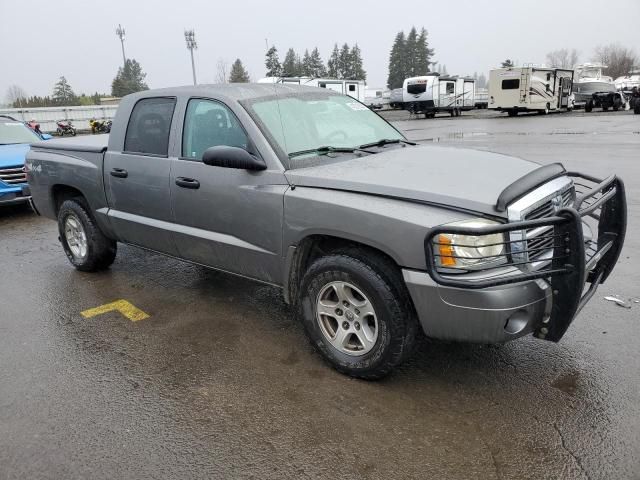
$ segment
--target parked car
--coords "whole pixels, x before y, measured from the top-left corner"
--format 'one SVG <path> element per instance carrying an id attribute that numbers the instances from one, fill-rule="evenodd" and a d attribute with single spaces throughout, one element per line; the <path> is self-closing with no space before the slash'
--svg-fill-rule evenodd
<path id="1" fill-rule="evenodd" d="M 328 362 L 343 373 L 366 379 L 380 378 L 409 356 L 420 328 L 431 338 L 499 344 L 532 333 L 538 338 L 559 342 L 575 317 L 613 270 L 623 244 L 626 222 L 626 203 L 623 182 L 614 175 L 604 180 L 567 171 L 557 162 L 546 166 L 493 153 L 413 144 L 381 117 L 351 97 L 322 89 L 284 85 L 229 84 L 144 91 L 122 98 L 110 136 L 79 138 L 71 145 L 60 139 L 36 144 L 29 154 L 26 166 L 35 204 L 41 214 L 57 221 L 62 248 L 73 266 L 82 271 L 104 270 L 114 261 L 119 241 L 280 287 L 304 326 L 311 341 Z"/>
<path id="2" fill-rule="evenodd" d="M 9 204 L 30 202 L 30 195 L 26 179 L 26 175 L 23 169 L 25 160 L 25 156 L 31 143 L 51 138 L 48 134 L 38 133 L 24 123 L 12 117 L 5 115 L 0 115 L 0 206 Z"/>

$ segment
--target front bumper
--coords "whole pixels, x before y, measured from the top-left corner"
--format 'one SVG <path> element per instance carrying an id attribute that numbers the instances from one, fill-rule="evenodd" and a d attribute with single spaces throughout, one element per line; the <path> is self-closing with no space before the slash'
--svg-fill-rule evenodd
<path id="1" fill-rule="evenodd" d="M 439 286 L 427 273 L 411 270 L 403 270 L 403 276 L 417 312 L 420 323 L 426 335 L 432 338 L 479 343 L 502 343 L 529 334 L 550 318 L 552 303 L 552 291 L 549 283 L 540 279 L 521 283 L 488 288 L 479 290 Z"/>
<path id="2" fill-rule="evenodd" d="M 588 176 L 570 173 L 576 185 L 582 188 L 573 206 L 559 209 L 554 216 L 481 228 L 471 228 L 459 226 L 444 226 L 431 229 L 425 239 L 428 274 L 404 271 L 405 280 L 426 334 L 433 337 L 478 342 L 502 342 L 532 332 L 539 338 L 554 341 L 560 340 L 575 317 L 594 294 L 599 284 L 604 282 L 613 269 L 622 249 L 626 228 L 626 202 L 623 182 L 614 175 L 603 181 Z M 503 234 L 505 249 L 499 266 L 490 263 L 471 272 L 465 268 L 439 267 L 440 234 L 457 234 L 477 236 Z M 526 241 L 510 234 L 543 227 L 549 228 L 548 239 L 552 240 L 548 260 L 543 263 L 528 259 Z M 597 239 L 583 238 L 583 219 L 587 217 L 596 222 Z"/>
<path id="3" fill-rule="evenodd" d="M 19 185 L 21 184 L 5 188 L 0 189 L 0 206 L 4 206 L 9 205 L 22 203 L 31 202 L 31 194 L 28 185 Z"/>

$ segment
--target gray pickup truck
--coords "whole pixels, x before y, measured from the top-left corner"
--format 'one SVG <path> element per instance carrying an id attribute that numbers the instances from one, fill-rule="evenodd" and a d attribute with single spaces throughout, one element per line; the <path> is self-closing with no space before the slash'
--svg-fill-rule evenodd
<path id="1" fill-rule="evenodd" d="M 321 355 L 340 372 L 362 378 L 381 378 L 408 356 L 420 330 L 432 338 L 485 343 L 505 342 L 527 334 L 558 342 L 576 315 L 614 268 L 622 247 L 626 228 L 626 203 L 623 182 L 614 175 L 604 180 L 567 171 L 558 163 L 544 166 L 499 154 L 413 144 L 382 118 L 351 97 L 316 88 L 281 85 L 249 84 L 170 88 L 143 92 L 123 98 L 109 135 L 34 143 L 25 166 L 36 210 L 58 222 L 62 246 L 71 263 L 82 272 L 105 269 L 115 260 L 118 241 L 280 287 Z"/>

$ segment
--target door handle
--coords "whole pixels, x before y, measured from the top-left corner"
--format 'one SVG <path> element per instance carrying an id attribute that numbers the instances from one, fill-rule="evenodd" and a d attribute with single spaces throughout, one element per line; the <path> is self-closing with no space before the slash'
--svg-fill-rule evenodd
<path id="1" fill-rule="evenodd" d="M 128 173 L 125 169 L 119 168 L 114 168 L 110 171 L 110 175 L 114 177 L 122 178 L 126 178 L 128 177 Z"/>
<path id="2" fill-rule="evenodd" d="M 182 187 L 182 188 L 197 189 L 200 187 L 200 182 L 197 180 L 191 178 L 181 177 L 177 177 L 175 181 L 175 185 Z"/>

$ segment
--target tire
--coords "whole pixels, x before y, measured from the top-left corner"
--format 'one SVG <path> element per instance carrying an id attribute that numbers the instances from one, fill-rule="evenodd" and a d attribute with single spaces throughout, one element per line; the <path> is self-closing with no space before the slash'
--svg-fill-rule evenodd
<path id="1" fill-rule="evenodd" d="M 590 100 L 585 104 L 585 112 L 589 113 L 590 112 L 593 110 L 593 102 L 594 101 Z"/>
<path id="2" fill-rule="evenodd" d="M 64 136 L 64 132 L 61 128 L 57 128 L 56 132 L 58 136 Z"/>
<path id="3" fill-rule="evenodd" d="M 634 114 L 640 114 L 640 98 L 638 99 L 636 99 L 634 107 Z"/>
<path id="4" fill-rule="evenodd" d="M 78 270 L 88 272 L 100 271 L 106 269 L 114 262 L 117 251 L 117 246 L 116 242 L 106 237 L 99 229 L 90 213 L 88 207 L 82 198 L 77 197 L 63 202 L 58 213 L 58 225 L 61 242 L 66 255 L 73 266 Z M 80 245 L 84 239 L 84 250 Z"/>
<path id="5" fill-rule="evenodd" d="M 603 103 L 602 107 L 602 111 L 605 112 L 607 112 L 609 108 L 609 106 L 608 105 L 604 105 Z"/>
<path id="6" fill-rule="evenodd" d="M 518 115 L 518 111 L 516 110 L 508 110 L 508 116 L 510 117 L 514 117 Z"/>
<path id="7" fill-rule="evenodd" d="M 622 106 L 622 102 L 620 98 L 618 97 L 616 97 L 613 102 L 613 110 L 615 111 L 619 111 L 620 107 Z"/>
<path id="8" fill-rule="evenodd" d="M 418 329 L 418 325 L 412 304 L 401 277 L 392 263 L 358 248 L 322 256 L 310 266 L 302 278 L 297 305 L 299 314 L 311 343 L 319 352 L 327 363 L 340 372 L 353 377 L 370 380 L 383 378 L 408 357 L 412 351 Z M 357 307 L 367 308 L 369 304 L 374 315 L 362 316 Z M 338 334 L 343 340 L 340 348 L 331 343 L 332 339 L 338 344 Z M 329 312 L 326 316 L 318 313 L 318 306 Z M 368 334 L 368 340 L 364 342 L 359 339 Z M 338 297 L 341 285 L 344 293 Z M 341 298 L 351 300 L 341 304 Z"/>
<path id="9" fill-rule="evenodd" d="M 69 130 L 71 135 L 74 136 L 76 136 L 77 132 L 76 132 L 75 128 L 70 128 L 70 130 Z"/>

